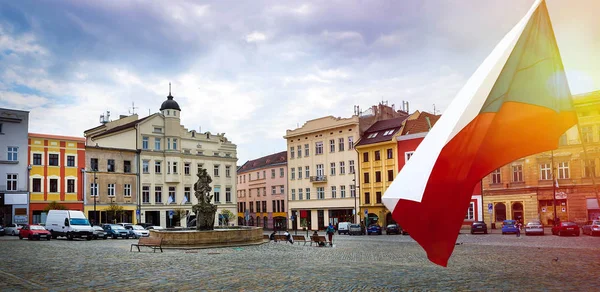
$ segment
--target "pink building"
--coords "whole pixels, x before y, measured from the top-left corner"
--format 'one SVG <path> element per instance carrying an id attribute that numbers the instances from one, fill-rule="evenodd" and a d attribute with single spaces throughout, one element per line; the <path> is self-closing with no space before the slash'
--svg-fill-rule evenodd
<path id="1" fill-rule="evenodd" d="M 286 228 L 287 222 L 287 152 L 283 151 L 278 153 L 248 161 L 237 169 L 238 225 L 258 226 L 268 229 L 278 228 L 276 229 Z"/>

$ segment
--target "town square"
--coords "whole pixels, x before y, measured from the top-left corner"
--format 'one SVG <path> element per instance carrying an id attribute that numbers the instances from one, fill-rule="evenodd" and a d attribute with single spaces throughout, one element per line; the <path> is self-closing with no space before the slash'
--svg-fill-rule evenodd
<path id="1" fill-rule="evenodd" d="M 547 0 L 471 1 L 285 1 L 232 2 L 181 0 L 167 2 L 105 1 L 0 1 L 0 291 L 169 290 L 305 291 L 427 290 L 462 291 L 600 291 L 600 93 L 600 47 L 595 37 L 600 35 L 600 2 Z"/>

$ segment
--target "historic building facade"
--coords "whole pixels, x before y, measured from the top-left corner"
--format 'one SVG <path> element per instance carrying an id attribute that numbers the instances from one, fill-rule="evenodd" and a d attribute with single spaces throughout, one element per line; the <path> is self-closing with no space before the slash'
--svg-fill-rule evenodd
<path id="1" fill-rule="evenodd" d="M 80 137 L 74 137 L 29 133 L 29 146 L 28 157 L 31 167 L 29 178 L 30 190 L 30 220 L 33 224 L 44 223 L 47 215 L 46 207 L 51 203 L 57 203 L 70 210 L 84 211 L 84 189 L 83 172 L 85 168 L 85 139 Z"/>
<path id="2" fill-rule="evenodd" d="M 342 118 L 329 116 L 307 121 L 302 127 L 292 130 L 287 130 L 284 137 L 287 141 L 288 153 L 288 183 L 289 187 L 288 202 L 288 217 L 295 219 L 289 223 L 290 228 L 295 229 L 307 228 L 311 230 L 324 229 L 329 223 L 336 224 L 340 222 L 358 222 L 359 204 L 356 190 L 359 184 L 355 174 L 358 167 L 358 155 L 353 147 L 363 132 L 376 122 L 380 120 L 409 115 L 405 112 L 383 104 L 379 104 L 370 108 L 367 112 L 361 113 L 356 107 L 354 115 L 348 118 Z"/>
<path id="3" fill-rule="evenodd" d="M 28 144 L 28 130 L 29 112 L 17 110 L 0 108 L 0 225 L 4 225 L 12 223 L 17 223 L 26 224 L 31 222 L 28 217 L 29 211 L 28 176 L 29 162 L 27 154 Z"/>
<path id="4" fill-rule="evenodd" d="M 113 122 L 109 122 L 85 132 L 88 146 L 134 150 L 139 153 L 136 163 L 140 178 L 138 182 L 136 198 L 138 199 L 139 221 L 167 227 L 182 225 L 186 225 L 186 214 L 192 214 L 192 204 L 197 204 L 197 199 L 194 195 L 193 185 L 197 180 L 199 169 L 204 168 L 212 178 L 212 189 L 213 201 L 218 207 L 218 213 L 228 209 L 232 214 L 237 214 L 236 189 L 236 155 L 237 147 L 222 134 L 202 133 L 184 128 L 181 124 L 180 117 L 181 108 L 170 94 L 160 107 L 160 112 L 141 118 L 136 115 L 127 116 Z M 215 224 L 224 223 L 218 214 L 215 218 Z M 93 174 L 87 173 L 87 181 L 93 180 Z"/>
<path id="5" fill-rule="evenodd" d="M 85 196 L 86 200 L 84 209 L 88 219 L 96 224 L 125 222 L 130 223 L 137 223 L 138 219 L 135 215 L 138 207 L 138 172 L 137 165 L 138 155 L 137 150 L 113 148 L 108 148 L 87 145 L 86 150 L 85 168 L 86 176 L 84 185 L 89 187 L 89 192 Z"/>
<path id="6" fill-rule="evenodd" d="M 283 229 L 287 228 L 287 196 L 288 192 L 287 173 L 287 151 L 283 151 L 253 160 L 248 161 L 238 168 L 237 179 L 238 224 L 243 225 L 258 226 L 267 229 Z"/>
<path id="7" fill-rule="evenodd" d="M 578 116 L 580 127 L 575 126 L 567 131 L 560 139 L 558 149 L 529 156 L 516 160 L 494 171 L 484 178 L 483 193 L 484 206 L 492 206 L 491 221 L 498 223 L 505 219 L 516 219 L 520 217 L 526 222 L 530 220 L 539 219 L 544 225 L 553 225 L 556 217 L 562 221 L 572 221 L 581 223 L 592 218 L 600 217 L 599 197 L 595 190 L 599 182 L 597 165 L 600 161 L 600 91 L 574 96 L 573 100 Z"/>

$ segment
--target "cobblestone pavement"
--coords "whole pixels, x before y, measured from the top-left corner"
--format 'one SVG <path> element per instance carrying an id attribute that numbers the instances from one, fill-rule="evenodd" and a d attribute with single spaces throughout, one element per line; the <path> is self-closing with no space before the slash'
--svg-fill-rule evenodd
<path id="1" fill-rule="evenodd" d="M 95 241 L 75 240 L 28 241 L 9 236 L 0 237 L 0 291 L 63 290 L 77 291 L 88 290 L 128 290 L 147 291 L 204 290 L 271 291 L 329 291 L 452 290 L 584 291 L 600 291 L 600 237 L 521 236 L 493 234 L 483 235 L 460 234 L 448 268 L 440 267 L 429 262 L 420 246 L 408 236 L 397 235 L 365 236 L 335 235 L 334 248 L 282 243 L 267 243 L 255 246 L 188 250 L 167 250 L 163 253 L 141 252 L 129 252 L 129 246 L 137 240 L 112 239 Z"/>

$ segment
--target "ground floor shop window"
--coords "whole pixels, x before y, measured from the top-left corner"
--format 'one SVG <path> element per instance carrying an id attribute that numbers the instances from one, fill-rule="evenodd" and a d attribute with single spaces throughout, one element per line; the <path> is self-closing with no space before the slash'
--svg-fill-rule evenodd
<path id="1" fill-rule="evenodd" d="M 496 222 L 500 222 L 506 220 L 506 205 L 503 203 L 496 203 L 494 206 L 495 220 Z"/>

